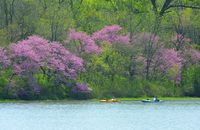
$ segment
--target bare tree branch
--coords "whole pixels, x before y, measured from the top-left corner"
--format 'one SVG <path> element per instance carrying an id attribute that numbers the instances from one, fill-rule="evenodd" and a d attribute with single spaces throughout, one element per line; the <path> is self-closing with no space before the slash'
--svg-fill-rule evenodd
<path id="1" fill-rule="evenodd" d="M 170 5 L 173 0 L 166 0 L 164 4 L 163 5 L 163 6 L 160 12 L 160 16 L 163 16 L 164 13 L 166 13 L 164 12 L 168 10 Z"/>
<path id="2" fill-rule="evenodd" d="M 171 5 L 167 8 L 169 9 L 170 8 L 175 8 L 173 7 L 178 8 L 189 8 L 196 9 L 200 9 L 200 6 L 196 6 L 186 5 Z"/>
<path id="3" fill-rule="evenodd" d="M 156 0 L 151 0 L 151 2 L 153 6 L 153 11 L 157 12 L 157 9 Z"/>

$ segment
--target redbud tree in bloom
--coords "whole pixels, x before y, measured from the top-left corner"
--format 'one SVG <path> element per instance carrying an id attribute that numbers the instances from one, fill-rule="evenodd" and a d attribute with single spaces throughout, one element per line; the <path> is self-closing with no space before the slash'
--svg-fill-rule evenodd
<path id="1" fill-rule="evenodd" d="M 80 43 L 80 46 L 78 46 L 78 50 L 79 52 L 94 53 L 98 54 L 101 50 L 99 46 L 97 46 L 95 42 L 90 36 L 83 32 L 77 32 L 74 30 L 70 30 L 69 36 L 70 40 L 76 40 L 80 41 L 81 45 Z"/>
<path id="2" fill-rule="evenodd" d="M 129 43 L 129 37 L 127 35 L 123 36 L 124 35 L 119 35 L 119 32 L 122 28 L 120 26 L 116 25 L 111 25 L 113 26 L 106 26 L 102 29 L 98 31 L 93 33 L 91 36 L 86 34 L 87 33 L 81 32 L 76 32 L 75 30 L 71 30 L 69 34 L 69 39 L 72 41 L 78 41 L 82 44 L 79 47 L 79 51 L 82 51 L 88 53 L 95 53 L 97 54 L 101 52 L 101 50 L 100 46 L 97 45 L 97 42 L 105 41 L 109 43 L 117 43 L 115 42 L 122 43 Z"/>
<path id="3" fill-rule="evenodd" d="M 31 36 L 26 39 L 10 45 L 11 58 L 13 63 L 12 64 L 15 73 L 21 75 L 28 73 L 33 73 L 38 71 L 41 69 L 47 69 L 52 71 L 56 73 L 62 74 L 66 76 L 71 79 L 75 78 L 77 74 L 77 72 L 83 70 L 83 60 L 80 58 L 71 53 L 66 49 L 60 43 L 54 42 L 50 42 L 38 36 Z"/>
<path id="4" fill-rule="evenodd" d="M 168 75 L 170 79 L 176 82 L 177 84 L 180 83 L 181 79 L 181 72 L 183 64 L 184 59 L 182 57 L 179 52 L 172 48 L 171 49 L 161 48 L 157 56 L 158 57 L 157 61 L 159 66 L 159 68 L 163 73 Z"/>
<path id="5" fill-rule="evenodd" d="M 106 41 L 110 43 L 117 43 L 115 42 L 122 43 L 129 43 L 129 41 L 130 41 L 128 36 L 127 35 L 123 36 L 124 35 L 119 35 L 119 31 L 123 30 L 121 29 L 123 28 L 118 25 L 113 25 L 111 26 L 106 26 L 102 29 L 98 31 L 93 33 L 92 36 L 91 36 L 93 40 L 98 41 Z"/>
<path id="6" fill-rule="evenodd" d="M 17 43 L 13 43 L 8 47 L 8 51 L 4 50 L 5 49 L 0 48 L 0 61 L 1 69 L 2 71 L 2 67 L 8 67 L 13 68 L 13 75 L 17 75 L 22 77 L 25 78 L 28 84 L 32 91 L 39 94 L 41 89 L 33 75 L 34 74 L 43 72 L 43 74 L 48 76 L 49 77 L 55 77 L 56 81 L 54 82 L 63 83 L 67 83 L 68 79 L 70 79 L 74 80 L 79 72 L 84 70 L 84 62 L 82 58 L 78 57 L 70 52 L 61 44 L 57 42 L 51 42 L 41 37 L 37 36 L 31 36 L 26 39 L 18 42 Z M 19 93 L 16 95 L 23 96 L 28 94 L 28 93 L 22 86 L 17 93 Z M 59 84 L 54 84 L 57 85 Z M 80 91 L 82 90 L 81 88 Z"/>
<path id="7" fill-rule="evenodd" d="M 169 77 L 177 83 L 180 83 L 181 79 L 181 73 L 183 69 L 189 65 L 198 63 L 200 60 L 200 52 L 192 48 L 188 43 L 192 42 L 190 38 L 186 38 L 182 35 L 180 34 L 176 34 L 176 35 L 172 41 L 172 43 L 176 46 L 173 48 L 169 49 L 165 48 L 161 48 L 157 54 L 157 56 L 159 60 L 159 67 L 161 71 L 169 74 L 170 72 L 171 77 Z"/>

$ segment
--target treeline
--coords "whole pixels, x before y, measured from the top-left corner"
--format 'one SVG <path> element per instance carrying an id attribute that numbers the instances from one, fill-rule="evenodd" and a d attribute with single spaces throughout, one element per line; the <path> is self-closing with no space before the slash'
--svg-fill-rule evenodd
<path id="1" fill-rule="evenodd" d="M 84 98 L 95 97 L 99 98 L 112 97 L 128 97 L 151 96 L 200 96 L 200 39 L 200 4 L 199 0 L 188 1 L 170 0 L 100 0 L 0 0 L 0 42 L 1 46 L 0 55 L 0 98 L 30 99 L 60 99 L 69 97 Z"/>

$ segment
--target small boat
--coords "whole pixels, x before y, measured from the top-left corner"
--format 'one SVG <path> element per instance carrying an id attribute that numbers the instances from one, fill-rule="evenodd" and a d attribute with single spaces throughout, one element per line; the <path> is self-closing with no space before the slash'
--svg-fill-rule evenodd
<path id="1" fill-rule="evenodd" d="M 161 100 L 153 100 L 145 99 L 147 100 L 142 100 L 142 102 L 147 103 L 158 103 L 163 101 Z"/>
<path id="2" fill-rule="evenodd" d="M 120 100 L 114 99 L 110 99 L 106 100 L 99 100 L 99 102 L 120 102 Z"/>

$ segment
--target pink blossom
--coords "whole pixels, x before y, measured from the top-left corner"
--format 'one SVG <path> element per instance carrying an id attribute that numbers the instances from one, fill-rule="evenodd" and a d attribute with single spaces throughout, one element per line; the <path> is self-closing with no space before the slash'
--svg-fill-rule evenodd
<path id="1" fill-rule="evenodd" d="M 50 42 L 38 36 L 29 36 L 28 39 L 17 42 L 10 45 L 10 49 L 12 54 L 13 67 L 14 71 L 18 74 L 22 74 L 23 72 L 27 72 L 31 71 L 34 72 L 43 67 L 47 68 L 46 67 L 50 69 L 64 74 L 70 78 L 75 78 L 77 72 L 83 70 L 83 60 L 70 52 L 63 46 L 60 43 L 56 42 Z M 71 70 L 73 70 L 73 74 L 71 74 Z"/>
<path id="2" fill-rule="evenodd" d="M 161 49 L 160 52 L 160 56 L 162 60 L 164 63 L 165 68 L 167 69 L 173 67 L 174 65 L 178 65 L 180 69 L 182 66 L 182 62 L 183 60 L 178 52 L 174 49 Z"/>
<path id="3" fill-rule="evenodd" d="M 130 40 L 128 36 L 123 36 L 118 34 L 119 32 L 122 28 L 118 25 L 114 25 L 110 26 L 106 26 L 102 29 L 101 30 L 94 33 L 93 32 L 92 39 L 102 41 L 106 41 L 110 43 L 116 43 L 114 42 L 125 43 L 129 43 Z"/>
<path id="4" fill-rule="evenodd" d="M 75 30 L 71 30 L 69 34 L 70 41 L 71 40 L 79 40 L 81 43 L 82 44 L 80 49 L 82 49 L 79 51 L 84 51 L 88 53 L 97 53 L 97 54 L 100 52 L 100 48 L 98 47 L 93 39 L 85 33 L 83 32 L 76 32 Z"/>
<path id="5" fill-rule="evenodd" d="M 179 67 L 176 69 L 178 69 L 177 74 L 176 72 L 175 77 L 170 77 L 178 83 L 179 81 L 180 83 L 181 77 L 181 70 L 183 65 L 182 62 L 183 64 L 183 59 L 182 57 L 179 53 L 179 52 L 174 49 L 161 49 L 159 53 L 158 54 L 159 59 L 157 60 L 161 63 L 159 63 L 159 68 L 160 66 L 161 71 L 166 72 L 168 72 L 171 68 L 175 67 Z"/>
<path id="6" fill-rule="evenodd" d="M 76 40 L 80 41 L 81 45 L 78 47 L 80 52 L 83 51 L 87 53 L 94 53 L 99 54 L 101 52 L 101 48 L 95 43 L 98 41 L 106 41 L 110 43 L 117 43 L 115 42 L 121 43 L 125 43 L 125 44 L 129 43 L 130 40 L 128 36 L 126 34 L 125 36 L 117 34 L 119 33 L 119 32 L 122 28 L 120 26 L 116 25 L 111 25 L 113 26 L 106 26 L 102 29 L 99 31 L 93 33 L 92 36 L 90 36 L 83 32 L 77 32 L 74 30 L 70 30 L 69 37 L 70 40 Z"/>
<path id="7" fill-rule="evenodd" d="M 54 43 L 49 44 L 51 45 L 51 54 L 53 55 L 49 56 L 49 59 L 48 66 L 53 69 L 57 69 L 58 70 L 66 72 L 64 73 L 65 75 L 71 77 L 69 78 L 74 78 L 76 75 L 77 71 L 79 71 L 83 70 L 83 60 L 80 58 L 71 53 L 67 50 L 60 44 L 54 42 Z M 73 69 L 73 75 L 71 72 Z"/>

